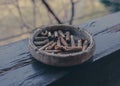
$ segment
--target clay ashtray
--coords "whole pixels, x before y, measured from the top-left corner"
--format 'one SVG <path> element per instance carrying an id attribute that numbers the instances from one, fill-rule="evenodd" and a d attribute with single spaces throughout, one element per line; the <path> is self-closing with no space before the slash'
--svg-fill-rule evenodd
<path id="1" fill-rule="evenodd" d="M 31 36 L 29 40 L 29 46 L 30 52 L 35 59 L 43 63 L 54 66 L 71 66 L 80 64 L 90 59 L 93 54 L 93 53 L 95 49 L 95 45 L 94 41 L 92 37 L 87 31 L 82 29 L 80 31 L 77 27 L 70 25 L 52 25 L 50 26 L 46 26 L 38 28 L 37 29 Z"/>

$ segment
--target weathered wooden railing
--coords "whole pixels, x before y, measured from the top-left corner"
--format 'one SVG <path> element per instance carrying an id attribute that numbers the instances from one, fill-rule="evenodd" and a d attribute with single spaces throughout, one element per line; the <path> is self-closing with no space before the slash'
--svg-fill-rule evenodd
<path id="1" fill-rule="evenodd" d="M 79 65 L 74 67 L 64 68 L 60 68 L 48 66 L 39 62 L 32 58 L 31 54 L 29 53 L 28 46 L 28 39 L 23 40 L 10 44 L 3 46 L 0 47 L 0 86 L 37 86 L 54 85 L 59 86 L 57 85 L 63 86 L 61 85 L 82 86 L 89 86 L 87 85 L 94 86 L 110 86 L 109 83 L 113 83 L 112 84 L 112 86 L 119 86 L 118 79 L 120 80 L 119 75 L 120 77 L 120 71 L 119 67 L 120 63 L 120 12 L 113 14 L 97 19 L 88 22 L 77 26 L 87 29 L 92 35 L 93 35 L 96 43 L 96 50 L 91 60 L 87 62 L 82 65 Z M 117 82 L 115 83 L 112 82 Z"/>

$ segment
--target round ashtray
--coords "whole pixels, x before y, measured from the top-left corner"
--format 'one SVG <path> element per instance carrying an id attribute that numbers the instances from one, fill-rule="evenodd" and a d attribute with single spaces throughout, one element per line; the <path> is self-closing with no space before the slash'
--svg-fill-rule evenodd
<path id="1" fill-rule="evenodd" d="M 31 36 L 29 40 L 29 48 L 30 52 L 35 59 L 43 63 L 54 66 L 71 66 L 80 64 L 90 59 L 94 52 L 95 48 L 95 43 L 92 36 L 91 37 L 90 33 L 85 30 L 81 29 L 79 31 L 78 27 L 70 25 L 66 25 L 60 24 L 62 25 L 53 25 L 40 27 L 35 31 L 34 32 Z"/>

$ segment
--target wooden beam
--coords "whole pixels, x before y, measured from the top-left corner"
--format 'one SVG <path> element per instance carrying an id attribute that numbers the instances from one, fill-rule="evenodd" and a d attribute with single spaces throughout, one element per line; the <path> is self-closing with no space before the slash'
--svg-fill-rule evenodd
<path id="1" fill-rule="evenodd" d="M 1 86 L 7 86 L 12 85 L 19 86 L 17 85 L 24 86 L 28 86 L 32 85 L 39 86 L 44 86 L 54 82 L 57 80 L 58 80 L 64 76 L 68 76 L 66 75 L 72 72 L 70 71 L 77 70 L 83 70 L 81 67 L 81 65 L 77 66 L 78 69 L 74 68 L 76 67 L 62 68 L 52 67 L 41 63 L 32 58 L 31 54 L 29 53 L 28 46 L 28 39 L 24 40 L 23 40 L 10 44 L 0 47 L 0 80 Z M 79 25 L 83 28 L 89 29 L 87 30 L 94 35 L 94 37 L 96 44 L 96 50 L 91 60 L 91 63 L 93 63 L 105 57 L 110 54 L 119 50 L 120 50 L 120 41 L 119 39 L 120 35 L 120 31 L 118 30 L 114 32 L 113 30 L 116 30 L 117 25 L 120 24 L 120 12 L 118 13 L 117 13 L 110 15 L 94 20 L 88 22 L 83 25 Z M 86 66 L 83 66 L 83 68 L 86 68 Z M 89 68 L 89 65 L 88 66 Z"/>

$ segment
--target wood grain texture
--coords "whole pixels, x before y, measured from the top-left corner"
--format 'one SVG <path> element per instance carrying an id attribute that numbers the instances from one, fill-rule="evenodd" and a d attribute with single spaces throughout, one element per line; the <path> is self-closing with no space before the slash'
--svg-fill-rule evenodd
<path id="1" fill-rule="evenodd" d="M 0 47 L 0 85 L 3 86 L 44 86 L 49 84 L 59 79 L 68 74 L 72 71 L 75 70 L 82 70 L 81 65 L 76 67 L 79 68 L 77 69 L 75 67 L 65 68 L 60 68 L 48 66 L 36 61 L 35 58 L 34 60 L 28 50 L 28 39 L 26 39 L 21 41 L 20 41 L 10 44 Z M 96 44 L 96 50 L 93 56 L 92 62 L 94 62 L 110 54 L 119 50 L 120 48 L 120 42 L 119 38 L 120 36 L 120 32 L 118 29 L 116 32 L 116 27 L 119 28 L 120 20 L 120 12 L 106 16 L 105 17 L 90 21 L 82 25 L 80 25 L 80 27 L 85 28 L 92 34 L 93 34 Z"/>

